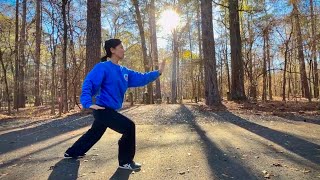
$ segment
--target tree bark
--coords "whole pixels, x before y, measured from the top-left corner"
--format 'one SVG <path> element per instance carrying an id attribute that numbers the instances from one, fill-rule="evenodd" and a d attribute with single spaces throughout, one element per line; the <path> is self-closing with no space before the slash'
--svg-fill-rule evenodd
<path id="1" fill-rule="evenodd" d="M 87 0 L 87 28 L 86 49 L 86 63 L 85 70 L 86 74 L 93 68 L 96 63 L 100 61 L 101 51 L 101 1 L 99 0 Z"/>
<path id="2" fill-rule="evenodd" d="M 36 3 L 36 41 L 35 60 L 35 80 L 35 99 L 34 106 L 39 106 L 40 104 L 40 54 L 41 36 L 41 0 L 37 0 Z"/>
<path id="3" fill-rule="evenodd" d="M 312 41 L 312 46 L 311 57 L 313 61 L 313 68 L 314 78 L 313 82 L 314 92 L 314 96 L 315 98 L 319 98 L 319 82 L 318 65 L 317 61 L 316 46 L 316 32 L 315 34 L 316 28 L 315 21 L 316 17 L 314 15 L 314 11 L 313 0 L 310 0 L 310 4 L 311 22 L 311 29 L 312 33 L 311 35 L 313 40 Z"/>
<path id="4" fill-rule="evenodd" d="M 205 93 L 206 105 L 210 106 L 219 105 L 221 104 L 221 100 L 219 92 L 218 85 L 216 67 L 215 46 L 213 29 L 212 16 L 212 1 L 210 0 L 201 0 L 201 18 L 202 40 L 204 64 L 205 64 L 204 69 L 205 67 Z"/>
<path id="5" fill-rule="evenodd" d="M 232 76 L 231 93 L 231 99 L 234 100 L 246 100 L 244 85 L 244 78 L 243 61 L 241 49 L 241 41 L 240 30 L 239 19 L 238 4 L 238 0 L 229 0 L 229 11 L 230 31 L 230 35 L 231 57 L 231 67 L 232 73 L 231 78 Z"/>
<path id="6" fill-rule="evenodd" d="M 67 74 L 68 76 L 67 61 L 67 45 L 68 37 L 67 33 L 68 29 L 66 17 L 66 6 L 68 2 L 68 0 L 62 0 L 62 4 L 63 28 L 63 41 L 62 60 L 62 66 L 63 64 L 62 73 L 62 103 L 63 111 L 65 114 L 68 110 L 68 88 L 67 83 L 68 85 L 68 79 Z"/>
<path id="7" fill-rule="evenodd" d="M 199 67 L 198 84 L 197 90 L 198 92 L 198 99 L 202 98 L 203 97 L 201 89 L 201 87 L 203 87 L 201 83 L 204 82 L 203 71 L 203 65 L 202 50 L 201 29 L 201 25 L 200 8 L 200 3 L 198 3 L 197 10 L 197 23 L 198 35 L 198 39 L 199 45 L 198 43 L 199 53 Z"/>
<path id="8" fill-rule="evenodd" d="M 18 47 L 19 43 L 19 0 L 16 0 L 15 25 L 15 69 L 14 86 L 14 103 L 13 108 L 18 110 L 19 108 L 19 88 L 19 79 L 20 81 L 19 74 L 19 63 L 20 65 L 19 58 L 19 51 Z"/>

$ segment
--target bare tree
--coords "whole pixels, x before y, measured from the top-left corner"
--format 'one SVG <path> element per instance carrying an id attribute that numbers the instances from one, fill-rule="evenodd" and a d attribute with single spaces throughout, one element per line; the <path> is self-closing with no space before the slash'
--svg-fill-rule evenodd
<path id="1" fill-rule="evenodd" d="M 155 11 L 155 1 L 153 0 L 151 0 L 150 5 L 150 21 L 151 39 L 151 44 L 152 60 L 155 66 L 155 70 L 158 70 L 158 56 L 157 39 L 156 28 Z M 160 78 L 158 78 L 155 83 L 156 85 L 156 91 L 155 98 L 161 100 L 161 95 L 160 82 Z"/>
<path id="2" fill-rule="evenodd" d="M 19 94 L 19 102 L 18 107 L 24 108 L 25 106 L 26 101 L 25 90 L 25 68 L 26 64 L 25 53 L 26 35 L 26 8 L 27 4 L 26 0 L 23 0 L 22 3 L 22 23 L 20 31 L 19 53 L 20 57 L 19 62 Z"/>
<path id="3" fill-rule="evenodd" d="M 139 3 L 138 0 L 132 0 L 132 2 L 135 8 L 136 17 L 136 21 L 138 26 L 141 40 L 142 51 L 143 55 L 143 60 L 145 72 L 151 71 L 150 70 L 150 65 L 148 61 L 146 43 L 145 34 L 143 26 L 143 24 L 139 7 Z M 153 102 L 153 92 L 152 83 L 151 83 L 147 85 L 148 98 L 147 96 L 146 99 L 146 103 L 149 104 Z"/>
<path id="4" fill-rule="evenodd" d="M 300 23 L 299 12 L 296 1 L 294 1 L 293 4 L 293 13 L 292 11 L 295 20 L 296 36 L 297 40 L 298 52 L 299 65 L 300 71 L 301 85 L 303 97 L 309 98 L 308 99 L 310 102 L 311 100 L 310 90 L 309 87 L 306 72 L 305 65 L 303 49 L 302 37 Z"/>

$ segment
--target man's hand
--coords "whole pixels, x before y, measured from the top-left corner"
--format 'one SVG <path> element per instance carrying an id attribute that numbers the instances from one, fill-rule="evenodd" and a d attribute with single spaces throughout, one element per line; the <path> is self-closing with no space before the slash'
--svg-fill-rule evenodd
<path id="1" fill-rule="evenodd" d="M 164 59 L 159 65 L 159 72 L 162 74 L 163 73 L 166 61 Z"/>
<path id="2" fill-rule="evenodd" d="M 96 110 L 102 109 L 106 109 L 105 108 L 97 105 L 92 105 L 88 108 Z"/>

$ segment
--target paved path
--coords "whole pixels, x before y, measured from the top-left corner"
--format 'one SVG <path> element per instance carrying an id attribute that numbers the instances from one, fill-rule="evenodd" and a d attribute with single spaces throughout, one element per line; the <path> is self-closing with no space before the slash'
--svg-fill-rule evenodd
<path id="1" fill-rule="evenodd" d="M 137 150 L 135 160 L 144 164 L 139 172 L 133 172 L 117 169 L 117 155 L 119 134 L 108 129 L 102 138 L 92 149 L 88 151 L 87 156 L 79 160 L 67 159 L 62 158 L 64 151 L 78 139 L 89 127 L 93 120 L 91 115 L 85 116 L 74 115 L 61 119 L 52 119 L 35 123 L 16 124 L 12 128 L 8 124 L 0 127 L 0 179 L 13 179 L 17 180 L 40 179 L 79 179 L 83 180 L 92 179 L 131 179 L 142 180 L 153 179 L 157 180 L 180 179 L 200 180 L 215 179 L 295 179 L 299 180 L 320 179 L 320 117 L 280 117 L 268 115 L 261 113 L 246 113 L 226 111 L 214 112 L 202 111 L 198 106 L 188 105 L 146 105 L 141 106 L 134 106 L 121 112 L 136 121 L 137 141 Z"/>

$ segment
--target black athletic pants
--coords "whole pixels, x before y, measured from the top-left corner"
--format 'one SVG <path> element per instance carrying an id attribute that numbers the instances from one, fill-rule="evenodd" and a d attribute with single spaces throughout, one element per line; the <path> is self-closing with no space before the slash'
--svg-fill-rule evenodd
<path id="1" fill-rule="evenodd" d="M 67 153 L 72 156 L 78 156 L 82 155 L 88 151 L 102 136 L 108 127 L 117 132 L 123 134 L 118 143 L 119 145 L 118 157 L 119 165 L 130 163 L 132 162 L 135 154 L 135 125 L 133 121 L 123 115 L 112 109 L 107 108 L 102 110 L 93 110 L 93 115 L 95 119 L 93 123 L 91 128 L 74 143 L 66 152 Z"/>

